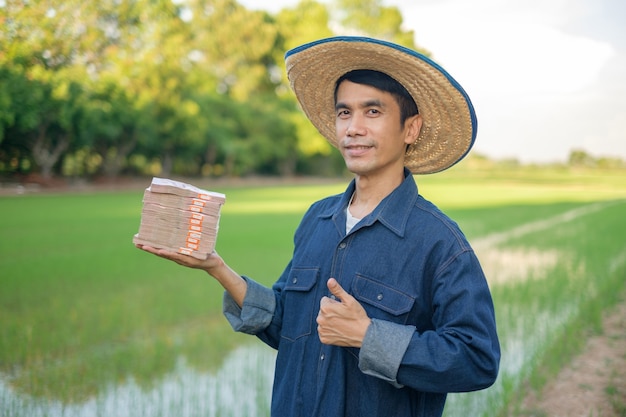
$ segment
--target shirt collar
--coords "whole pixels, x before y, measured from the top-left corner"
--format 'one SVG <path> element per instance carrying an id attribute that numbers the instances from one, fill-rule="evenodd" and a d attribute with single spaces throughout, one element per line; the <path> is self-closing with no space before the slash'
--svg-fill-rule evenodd
<path id="1" fill-rule="evenodd" d="M 414 205 L 418 197 L 418 191 L 417 186 L 413 177 L 409 170 L 405 168 L 404 173 L 405 178 L 403 182 L 386 197 L 380 203 L 371 213 L 361 220 L 357 226 L 352 230 L 355 231 L 362 227 L 372 225 L 377 221 L 402 238 L 405 233 L 406 225 Z M 348 186 L 344 193 L 335 205 L 331 205 L 328 209 L 322 216 L 327 218 L 332 217 L 337 224 L 345 230 L 345 210 L 355 189 L 355 180 L 353 179 Z"/>

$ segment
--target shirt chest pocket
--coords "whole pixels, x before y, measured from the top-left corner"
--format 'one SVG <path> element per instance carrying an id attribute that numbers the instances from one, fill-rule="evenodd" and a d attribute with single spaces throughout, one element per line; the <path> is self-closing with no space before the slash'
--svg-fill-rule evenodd
<path id="1" fill-rule="evenodd" d="M 353 283 L 353 295 L 363 306 L 366 310 L 370 318 L 392 321 L 401 324 L 406 324 L 410 312 L 415 302 L 415 297 L 397 290 L 383 283 L 361 275 L 357 274 Z"/>
<path id="2" fill-rule="evenodd" d="M 315 296 L 315 286 L 318 280 L 319 272 L 318 268 L 294 268 L 291 273 L 283 289 L 284 293 L 284 306 L 283 323 L 281 332 L 281 336 L 286 339 L 293 341 L 301 337 L 307 336 L 311 334 L 313 326 L 314 315 L 316 315 L 319 302 Z"/>

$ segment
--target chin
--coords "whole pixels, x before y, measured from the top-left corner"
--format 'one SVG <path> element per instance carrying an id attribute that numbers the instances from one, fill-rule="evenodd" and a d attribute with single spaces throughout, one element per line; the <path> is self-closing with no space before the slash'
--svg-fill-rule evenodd
<path id="1" fill-rule="evenodd" d="M 368 167 L 364 166 L 361 164 L 348 163 L 347 162 L 346 167 L 352 174 L 359 175 L 364 175 L 370 172 L 370 170 Z"/>

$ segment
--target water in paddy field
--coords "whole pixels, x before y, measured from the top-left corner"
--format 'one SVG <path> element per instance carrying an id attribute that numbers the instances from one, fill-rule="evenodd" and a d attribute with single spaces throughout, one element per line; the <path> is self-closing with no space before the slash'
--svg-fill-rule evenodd
<path id="1" fill-rule="evenodd" d="M 34 398 L 16 393 L 4 382 L 0 379 L 0 417 L 15 417 L 21 416 L 36 417 L 143 417 L 209 417 L 268 416 L 269 412 L 275 357 L 274 351 L 258 344 L 239 347 L 226 357 L 220 369 L 213 373 L 203 373 L 193 370 L 181 359 L 175 371 L 153 385 L 150 389 L 140 387 L 132 381 L 116 386 L 111 386 L 96 397 L 82 404 L 63 404 L 59 401 Z"/>

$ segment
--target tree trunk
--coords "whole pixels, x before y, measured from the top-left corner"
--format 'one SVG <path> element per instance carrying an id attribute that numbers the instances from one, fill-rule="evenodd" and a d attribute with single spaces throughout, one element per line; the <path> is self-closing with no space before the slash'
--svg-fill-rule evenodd
<path id="1" fill-rule="evenodd" d="M 70 144 L 70 135 L 66 133 L 59 136 L 58 140 L 54 145 L 52 141 L 47 139 L 47 125 L 40 127 L 32 150 L 33 158 L 36 164 L 40 169 L 40 173 L 43 178 L 47 180 L 51 178 L 54 165 L 57 163 Z"/>
<path id="2" fill-rule="evenodd" d="M 173 168 L 173 157 L 171 153 L 172 152 L 166 151 L 163 155 L 161 166 L 161 175 L 167 178 L 171 175 Z"/>
<path id="3" fill-rule="evenodd" d="M 103 172 L 108 179 L 115 179 L 124 167 L 127 156 L 135 147 L 137 143 L 137 134 L 129 135 L 127 142 L 122 140 L 119 146 L 109 149 L 103 156 Z"/>

